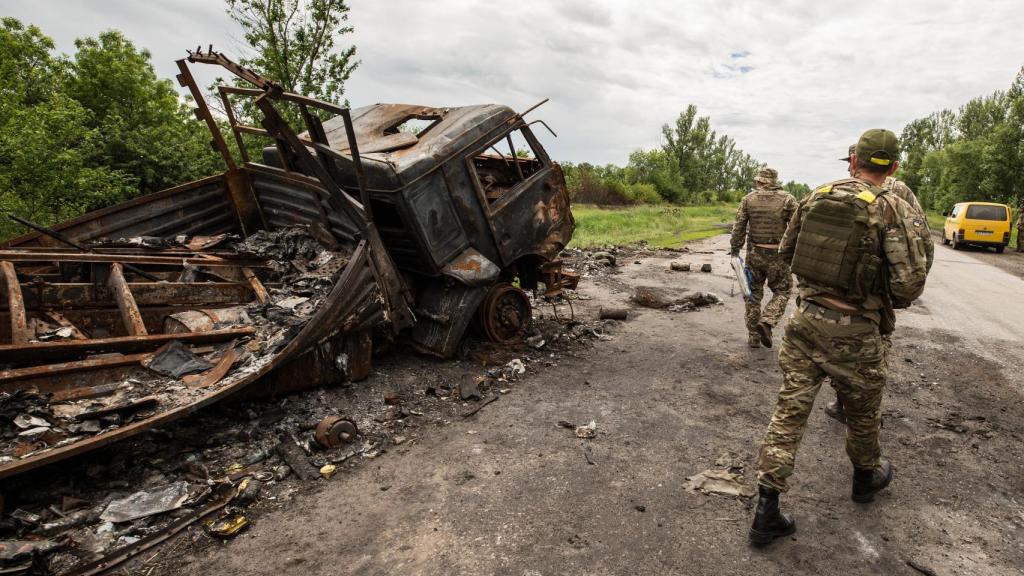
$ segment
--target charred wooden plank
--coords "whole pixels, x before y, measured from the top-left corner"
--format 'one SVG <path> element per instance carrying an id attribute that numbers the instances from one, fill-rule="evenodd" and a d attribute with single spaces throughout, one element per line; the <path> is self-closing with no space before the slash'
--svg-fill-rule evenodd
<path id="1" fill-rule="evenodd" d="M 43 312 L 42 315 L 63 327 L 70 329 L 72 333 L 72 337 L 79 340 L 88 338 L 80 329 L 62 314 L 56 311 L 50 310 Z"/>
<path id="2" fill-rule="evenodd" d="M 131 336 L 100 339 L 60 341 L 22 344 L 0 345 L 0 363 L 5 363 L 48 360 L 100 353 L 113 352 L 127 353 L 153 350 L 170 341 L 177 340 L 192 344 L 200 344 L 216 342 L 255 335 L 255 328 L 245 327 L 202 332 L 178 334 L 155 334 L 144 336 Z"/>
<path id="3" fill-rule="evenodd" d="M 258 301 L 262 304 L 267 303 L 270 299 L 267 291 L 259 279 L 249 267 L 243 267 L 242 271 Z"/>
<path id="4" fill-rule="evenodd" d="M 253 289 L 249 283 L 223 282 L 204 282 L 198 283 L 176 282 L 128 282 L 127 286 L 139 307 L 156 306 L 171 306 L 210 307 L 246 304 L 253 300 Z M 51 309 L 109 308 L 115 306 L 115 298 L 109 286 L 90 283 L 21 283 L 26 310 Z M 0 310 L 7 310 L 6 301 L 0 299 Z"/>
<path id="5" fill-rule="evenodd" d="M 83 360 L 4 370 L 0 370 L 0 387 L 9 382 L 39 378 L 60 376 L 94 370 L 135 365 L 149 357 L 148 352 L 139 354 L 94 358 Z"/>
<path id="6" fill-rule="evenodd" d="M 18 281 L 14 265 L 9 261 L 1 261 L 0 266 L 7 294 L 8 309 L 10 310 L 11 330 L 11 343 L 16 345 L 28 342 L 29 338 L 26 311 L 22 295 L 21 287 Z"/>
<path id="7" fill-rule="evenodd" d="M 122 263 L 114 262 L 111 266 L 111 271 L 108 280 L 108 285 L 112 291 L 125 325 L 126 331 L 132 336 L 144 336 L 148 334 L 139 309 L 124 276 Z"/>
<path id="8" fill-rule="evenodd" d="M 158 265 L 181 266 L 185 264 L 196 264 L 206 266 L 233 266 L 268 267 L 267 262 L 259 259 L 245 258 L 235 258 L 219 256 L 191 256 L 125 255 L 86 253 L 54 252 L 38 252 L 23 250 L 1 250 L 0 255 L 0 260 L 15 262 L 63 262 L 108 263 L 120 262 L 124 264 Z"/>

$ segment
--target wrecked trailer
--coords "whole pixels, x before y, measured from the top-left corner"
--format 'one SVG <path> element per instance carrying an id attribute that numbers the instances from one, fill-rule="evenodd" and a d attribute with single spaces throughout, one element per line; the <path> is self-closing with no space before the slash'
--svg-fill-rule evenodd
<path id="1" fill-rule="evenodd" d="M 508 342 L 522 336 L 532 317 L 531 302 L 523 290 L 544 288 L 543 296 L 553 299 L 566 288 L 575 288 L 580 276 L 563 268 L 558 256 L 570 241 L 575 227 L 564 177 L 559 166 L 551 160 L 530 126 L 544 121 L 526 122 L 522 115 L 505 106 L 491 105 L 439 108 L 394 104 L 377 104 L 352 110 L 352 133 L 339 117 L 323 123 L 320 134 L 306 133 L 303 138 L 317 141 L 317 147 L 334 160 L 332 168 L 343 184 L 353 189 L 361 177 L 366 182 L 370 213 L 383 242 L 414 293 L 417 322 L 411 332 L 417 350 L 441 357 L 452 357 L 473 319 L 482 333 L 495 342 Z M 285 168 L 293 168 L 277 146 L 263 149 L 265 163 Z M 362 166 L 353 162 L 351 141 L 357 143 Z"/>
<path id="2" fill-rule="evenodd" d="M 228 166 L 225 173 L 145 196 L 16 238 L 0 245 L 0 281 L 4 287 L 0 316 L 0 479 L 115 442 L 185 415 L 235 393 L 281 393 L 368 375 L 373 331 L 395 334 L 414 323 L 406 288 L 359 196 L 367 190 L 357 175 L 351 192 L 341 188 L 319 153 L 316 157 L 282 118 L 278 107 L 297 106 L 310 132 L 319 129 L 319 115 L 336 116 L 352 133 L 347 109 L 284 92 L 274 84 L 214 53 L 196 53 L 179 62 L 179 81 L 195 97 L 197 117 L 209 125 L 215 146 Z M 196 62 L 218 64 L 255 85 L 249 93 L 262 117 L 259 135 L 273 139 L 276 149 L 303 172 L 235 160 L 187 66 Z M 358 170 L 360 156 L 354 138 L 348 157 Z"/>

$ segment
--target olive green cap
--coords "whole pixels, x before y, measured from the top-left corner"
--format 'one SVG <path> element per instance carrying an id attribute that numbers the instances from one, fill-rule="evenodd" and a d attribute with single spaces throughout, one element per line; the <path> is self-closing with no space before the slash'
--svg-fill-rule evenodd
<path id="1" fill-rule="evenodd" d="M 849 146 L 848 150 L 848 154 L 845 158 L 840 158 L 839 160 L 847 163 L 851 160 L 851 156 L 855 153 L 856 149 L 856 144 L 853 144 Z"/>
<path id="2" fill-rule="evenodd" d="M 856 146 L 855 152 L 858 158 L 879 166 L 886 167 L 899 160 L 900 154 L 899 141 L 895 134 L 891 131 L 883 129 L 871 129 L 862 134 Z"/>

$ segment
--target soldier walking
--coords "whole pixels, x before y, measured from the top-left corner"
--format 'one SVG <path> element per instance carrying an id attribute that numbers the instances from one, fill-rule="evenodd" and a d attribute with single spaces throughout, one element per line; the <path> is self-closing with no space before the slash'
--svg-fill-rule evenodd
<path id="1" fill-rule="evenodd" d="M 1022 200 L 1019 206 L 1017 224 L 1017 252 L 1024 252 L 1024 200 Z"/>
<path id="2" fill-rule="evenodd" d="M 761 546 L 795 531 L 794 519 L 779 510 L 779 494 L 786 491 L 813 402 L 824 378 L 830 377 L 844 405 L 847 417 L 846 451 L 853 465 L 852 500 L 866 504 L 891 482 L 894 472 L 890 463 L 881 457 L 879 439 L 882 394 L 886 378 L 882 332 L 891 331 L 892 309 L 906 307 L 923 292 L 927 271 L 927 258 L 920 228 L 924 225 L 905 201 L 881 190 L 886 178 L 898 169 L 899 147 L 896 135 L 887 130 L 873 129 L 862 134 L 853 155 L 858 177 L 839 180 L 819 187 L 801 203 L 784 236 L 779 251 L 798 280 L 797 309 L 788 321 L 778 359 L 784 377 L 776 406 L 760 450 L 758 468 L 759 499 L 749 536 L 751 543 Z"/>
<path id="3" fill-rule="evenodd" d="M 731 237 L 731 256 L 738 256 L 745 242 L 747 246 L 745 266 L 751 271 L 751 297 L 746 303 L 745 315 L 749 347 L 756 348 L 761 345 L 772 348 L 772 330 L 784 313 L 790 296 L 792 281 L 788 263 L 783 262 L 778 253 L 779 244 L 788 223 L 797 206 L 795 198 L 779 186 L 776 169 L 762 168 L 755 179 L 755 188 L 743 198 L 738 209 Z M 772 297 L 762 311 L 761 304 L 766 282 L 772 293 Z"/>
<path id="4" fill-rule="evenodd" d="M 934 260 L 934 244 L 931 240 L 931 235 L 924 210 L 909 185 L 893 176 L 888 176 L 882 186 L 883 191 L 888 194 L 894 194 L 908 203 L 923 223 L 923 233 L 927 235 L 925 245 L 927 261 L 927 268 L 929 272 Z M 824 410 L 827 415 L 842 423 L 846 423 L 846 418 L 841 400 L 838 393 L 834 400 L 825 406 Z M 852 159 L 855 153 L 856 144 L 849 146 L 847 157 L 840 159 L 848 163 L 848 172 L 851 177 L 857 176 L 858 170 L 856 164 Z M 882 333 L 886 354 L 892 348 L 891 333 Z"/>

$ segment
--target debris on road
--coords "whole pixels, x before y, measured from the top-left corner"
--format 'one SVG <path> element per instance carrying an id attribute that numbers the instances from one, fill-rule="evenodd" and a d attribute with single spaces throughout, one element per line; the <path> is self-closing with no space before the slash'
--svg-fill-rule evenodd
<path id="1" fill-rule="evenodd" d="M 684 486 L 687 490 L 701 492 L 705 494 L 712 494 L 746 498 L 751 498 L 757 493 L 754 488 L 745 484 L 742 474 L 725 469 L 709 469 L 693 476 L 687 477 Z"/>
<path id="2" fill-rule="evenodd" d="M 587 425 L 579 426 L 575 428 L 575 437 L 583 439 L 592 439 L 596 437 L 597 426 L 596 421 L 591 420 Z"/>
<path id="3" fill-rule="evenodd" d="M 683 272 L 687 272 L 691 271 L 691 264 L 687 262 L 688 263 L 678 262 L 672 262 L 670 265 L 670 270 L 674 271 Z"/>
<path id="4" fill-rule="evenodd" d="M 319 445 L 326 449 L 330 449 L 345 445 L 355 441 L 358 435 L 358 429 L 355 423 L 351 420 L 335 415 L 323 418 L 318 424 L 314 433 L 314 438 Z"/>
<path id="5" fill-rule="evenodd" d="M 597 465 L 593 457 L 592 448 L 588 443 L 583 446 L 583 451 L 584 457 L 586 461 L 589 465 Z"/>
<path id="6" fill-rule="evenodd" d="M 174 510 L 181 507 L 188 498 L 189 494 L 189 483 L 184 481 L 179 481 L 157 490 L 136 492 L 123 499 L 112 501 L 100 516 L 101 520 L 117 523 L 125 522 Z"/>
<path id="7" fill-rule="evenodd" d="M 703 307 L 722 304 L 721 298 L 713 293 L 700 291 L 678 296 L 671 290 L 665 288 L 646 286 L 636 286 L 630 300 L 642 306 L 657 309 L 667 309 L 671 311 L 688 311 Z"/>
<path id="8" fill-rule="evenodd" d="M 483 408 L 493 402 L 497 400 L 501 397 L 500 394 L 495 394 L 483 400 L 476 406 L 470 410 L 462 414 L 463 418 L 469 417 L 477 413 Z"/>
<path id="9" fill-rule="evenodd" d="M 233 537 L 245 529 L 250 525 L 248 519 L 244 516 L 240 514 L 233 514 L 229 513 L 219 518 L 208 521 L 203 524 L 208 533 L 222 539 L 228 539 Z"/>
<path id="10" fill-rule="evenodd" d="M 627 319 L 628 315 L 628 309 L 622 308 L 601 308 L 599 311 L 599 319 L 604 320 L 618 320 L 623 321 Z"/>
<path id="11" fill-rule="evenodd" d="M 333 464 L 326 464 L 319 469 L 319 473 L 322 477 L 326 479 L 330 479 L 337 471 L 337 466 Z"/>
<path id="12" fill-rule="evenodd" d="M 485 381 L 485 378 L 469 375 L 464 375 L 459 384 L 459 397 L 463 400 L 480 400 L 482 397 L 480 386 L 481 382 Z"/>
<path id="13" fill-rule="evenodd" d="M 703 273 L 708 273 L 712 272 L 712 265 L 709 263 L 705 263 L 701 265 L 700 271 Z"/>

